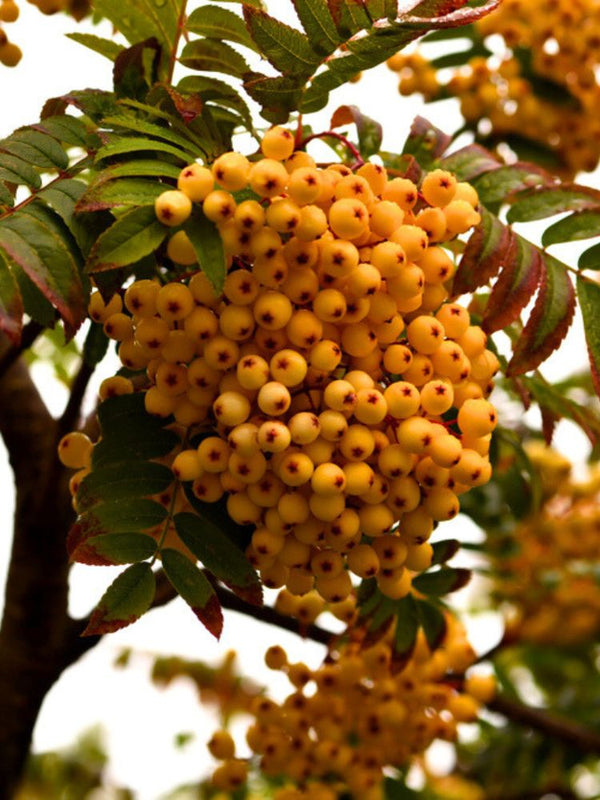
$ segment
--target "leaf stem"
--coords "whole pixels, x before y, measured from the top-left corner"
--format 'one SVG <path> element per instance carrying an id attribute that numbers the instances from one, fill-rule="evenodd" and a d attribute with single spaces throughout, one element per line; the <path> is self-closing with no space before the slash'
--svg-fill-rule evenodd
<path id="1" fill-rule="evenodd" d="M 177 22 L 177 27 L 175 36 L 171 50 L 167 75 L 167 83 L 172 83 L 174 71 L 177 58 L 177 52 L 180 39 L 185 30 L 187 0 L 181 0 L 180 10 Z"/>
<path id="2" fill-rule="evenodd" d="M 308 142 L 315 139 L 330 137 L 336 138 L 344 144 L 344 145 L 355 158 L 355 163 L 352 165 L 352 169 L 361 166 L 365 163 L 360 152 L 357 147 L 350 142 L 345 136 L 335 131 L 328 130 L 320 133 L 312 134 L 305 138 L 297 144 L 299 149 L 305 147 Z"/>

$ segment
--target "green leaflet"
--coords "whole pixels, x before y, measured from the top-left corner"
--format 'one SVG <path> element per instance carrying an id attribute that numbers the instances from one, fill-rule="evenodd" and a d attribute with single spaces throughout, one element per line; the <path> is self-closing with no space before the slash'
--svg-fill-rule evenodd
<path id="1" fill-rule="evenodd" d="M 172 431 L 164 429 L 167 420 L 146 414 L 143 394 L 132 394 L 107 399 L 98 407 L 98 417 L 103 438 L 94 447 L 92 459 L 93 471 L 111 464 L 119 463 L 124 460 L 143 461 L 163 456 L 170 452 L 180 441 L 177 435 Z"/>
<path id="2" fill-rule="evenodd" d="M 23 128 L 16 131 L 9 137 L 0 142 L 0 150 L 14 155 L 36 167 L 49 170 L 64 169 L 68 166 L 69 159 L 65 151 L 58 141 L 50 135 L 30 128 Z M 4 157 L 0 155 L 0 163 Z"/>
<path id="3" fill-rule="evenodd" d="M 133 209 L 117 219 L 106 231 L 100 235 L 91 251 L 85 270 L 91 273 L 110 270 L 131 264 L 155 251 L 167 234 L 167 228 L 157 220 L 153 205 Z"/>
<path id="4" fill-rule="evenodd" d="M 235 50 L 224 42 L 212 39 L 196 39 L 186 44 L 179 59 L 184 66 L 203 72 L 217 72 L 239 78 L 243 77 L 245 73 L 249 72 L 249 68 L 244 58 Z"/>
<path id="5" fill-rule="evenodd" d="M 221 293 L 223 287 L 226 271 L 225 257 L 222 239 L 215 224 L 206 218 L 199 208 L 195 208 L 191 216 L 183 227 L 194 247 L 200 267 L 210 280 L 217 293 Z"/>
<path id="6" fill-rule="evenodd" d="M 2 251 L 0 251 L 0 329 L 14 344 L 19 342 L 22 328 L 23 302 L 17 281 Z"/>
<path id="7" fill-rule="evenodd" d="M 128 453 L 124 451 L 123 455 L 126 460 L 96 468 L 85 477 L 81 483 L 77 497 L 78 508 L 84 512 L 100 502 L 125 500 L 158 494 L 168 489 L 174 479 L 172 471 L 166 466 L 149 461 L 128 459 Z"/>
<path id="8" fill-rule="evenodd" d="M 95 182 L 79 200 L 77 206 L 77 212 L 94 212 L 99 210 L 124 207 L 154 206 L 156 198 L 165 191 L 168 187 L 154 180 L 134 179 L 118 179 L 101 183 Z"/>
<path id="9" fill-rule="evenodd" d="M 600 285 L 587 279 L 583 276 L 579 276 L 577 280 L 577 294 L 581 311 L 583 318 L 585 334 L 592 376 L 596 393 L 600 395 Z"/>
<path id="10" fill-rule="evenodd" d="M 543 188 L 527 194 L 512 205 L 507 214 L 507 222 L 522 222 L 538 220 L 560 213 L 568 211 L 583 211 L 600 205 L 600 191 L 581 186 L 563 185 L 553 188 Z"/>
<path id="11" fill-rule="evenodd" d="M 167 0 L 163 3 L 158 4 L 152 0 L 129 0 L 126 4 L 120 0 L 96 0 L 95 11 L 104 17 L 108 18 L 132 45 L 155 36 L 163 51 L 160 75 L 162 81 L 168 77 L 170 56 L 178 35 L 177 24 L 180 11 L 180 3 L 176 0 Z"/>
<path id="12" fill-rule="evenodd" d="M 196 151 L 191 149 L 192 145 L 188 145 L 190 149 L 185 150 L 168 143 L 155 139 L 136 137 L 113 136 L 112 141 L 100 148 L 96 155 L 96 161 L 100 161 L 106 158 L 127 153 L 160 152 L 171 154 L 180 160 L 183 166 L 196 157 Z"/>
<path id="13" fill-rule="evenodd" d="M 428 595 L 444 595 L 451 592 L 456 591 L 466 585 L 471 577 L 471 573 L 468 569 L 448 567 L 440 567 L 442 568 L 426 572 L 420 574 L 413 579 L 413 585 L 418 591 Z"/>
<path id="14" fill-rule="evenodd" d="M 91 50 L 105 57 L 114 62 L 117 57 L 125 48 L 121 45 L 111 40 L 100 37 L 90 34 L 80 33 L 79 32 L 66 34 L 66 36 L 74 41 L 79 43 Z"/>
<path id="15" fill-rule="evenodd" d="M 206 38 L 236 42 L 253 50 L 257 49 L 241 17 L 230 10 L 213 5 L 205 5 L 192 11 L 186 22 L 186 28 L 189 32 L 200 35 Z"/>
<path id="16" fill-rule="evenodd" d="M 536 368 L 551 353 L 559 346 L 572 322 L 575 306 L 575 293 L 565 265 L 546 253 L 542 253 L 542 277 L 539 292 L 529 319 L 521 335 L 514 348 L 513 356 L 508 365 L 506 372 L 508 376 L 518 375 Z"/>
<path id="17" fill-rule="evenodd" d="M 590 210 L 576 212 L 564 218 L 553 224 L 545 230 L 542 236 L 542 244 L 546 247 L 556 243 L 576 241 L 593 237 L 600 235 L 600 209 L 592 209 Z"/>
<path id="18" fill-rule="evenodd" d="M 163 568 L 169 580 L 194 613 L 207 629 L 211 633 L 218 639 L 221 633 L 223 625 L 223 617 L 220 603 L 212 586 L 200 569 L 187 558 L 179 552 L 170 548 L 164 548 L 161 553 Z"/>
<path id="19" fill-rule="evenodd" d="M 154 575 L 148 563 L 139 563 L 131 566 L 121 573 L 106 591 L 92 614 L 88 625 L 82 635 L 100 635 L 118 630 L 130 624 L 140 618 L 150 607 L 154 598 L 156 586 Z"/>
<path id="20" fill-rule="evenodd" d="M 175 527 L 180 538 L 210 572 L 230 587 L 236 594 L 250 602 L 260 605 L 262 601 L 262 592 L 256 571 L 252 568 L 241 549 L 237 547 L 222 528 L 211 520 L 209 508 L 204 516 L 200 510 L 197 515 L 188 512 L 176 514 L 174 518 Z"/>

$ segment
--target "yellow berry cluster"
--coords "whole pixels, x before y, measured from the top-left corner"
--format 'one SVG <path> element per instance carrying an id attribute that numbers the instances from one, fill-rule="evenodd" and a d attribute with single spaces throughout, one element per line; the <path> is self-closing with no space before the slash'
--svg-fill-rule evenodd
<path id="1" fill-rule="evenodd" d="M 146 373 L 145 404 L 148 413 L 173 418 L 185 433 L 208 432 L 196 448 L 187 447 L 170 461 L 176 480 L 191 483 L 194 495 L 203 502 L 216 502 L 225 495 L 229 515 L 236 523 L 256 526 L 247 554 L 268 587 L 286 587 L 297 596 L 316 590 L 326 602 L 344 602 L 352 590 L 351 572 L 361 578 L 375 577 L 386 596 L 400 598 L 410 591 L 412 573 L 429 567 L 433 550 L 427 541 L 437 523 L 457 516 L 460 494 L 490 480 L 488 448 L 497 413 L 487 398 L 498 362 L 465 307 L 447 299 L 455 262 L 441 246 L 479 221 L 476 192 L 441 169 L 427 173 L 419 186 L 402 177 L 389 177 L 382 166 L 366 162 L 354 172 L 341 164 L 319 169 L 307 153 L 294 150 L 294 137 L 276 126 L 262 139 L 262 159 L 253 162 L 236 152 L 224 153 L 210 167 L 194 164 L 182 170 L 177 189 L 164 191 L 156 200 L 157 217 L 172 228 L 188 220 L 195 202 L 217 225 L 229 264 L 222 295 L 217 296 L 203 272 L 194 271 L 187 282 L 137 281 L 105 303 L 99 292 L 92 295 L 88 313 L 118 345 L 122 365 Z M 191 267 L 197 259 L 186 233 L 180 229 L 171 236 L 166 251 L 175 264 Z M 101 384 L 100 398 L 135 390 L 131 380 L 117 375 Z M 236 202 L 233 192 L 249 188 L 257 197 Z"/>
<path id="2" fill-rule="evenodd" d="M 594 112 L 600 99 L 600 86 L 596 78 L 600 40 L 600 7 L 596 0 L 504 0 L 496 10 L 476 23 L 476 29 L 484 37 L 500 35 L 504 42 L 504 50 L 490 58 L 475 57 L 466 66 L 452 70 L 449 78 L 435 71 L 421 53 L 397 54 L 388 61 L 388 66 L 400 74 L 399 90 L 401 94 L 422 93 L 427 100 L 449 95 L 459 98 L 461 111 L 468 124 L 477 127 L 481 120 L 488 120 L 495 140 L 514 134 L 536 141 L 555 152 L 564 164 L 565 175 L 573 175 L 582 170 L 591 171 L 596 167 L 600 154 L 600 125 Z M 567 90 L 574 100 L 572 106 L 553 99 L 549 92 L 537 95 L 535 85 L 523 71 L 519 60 L 513 52 L 516 47 L 528 49 L 531 59 L 531 70 L 539 78 L 551 81 Z"/>
<path id="3" fill-rule="evenodd" d="M 12 67 L 16 66 L 22 57 L 22 53 L 19 47 L 10 41 L 3 27 L 2 23 L 11 23 L 16 21 L 19 16 L 19 8 L 15 0 L 0 0 L 0 64 L 8 67 Z"/>
<path id="4" fill-rule="evenodd" d="M 465 679 L 462 688 L 446 678 L 447 673 L 462 674 L 476 659 L 462 626 L 456 619 L 448 617 L 449 629 L 443 645 L 432 653 L 421 633 L 410 661 L 400 673 L 391 669 L 391 648 L 386 640 L 364 648 L 358 640 L 344 644 L 330 654 L 321 666 L 312 671 L 305 663 L 291 663 L 282 647 L 273 645 L 266 651 L 265 660 L 269 668 L 285 673 L 293 689 L 280 703 L 264 695 L 255 698 L 250 709 L 254 719 L 247 731 L 246 740 L 253 754 L 259 757 L 258 765 L 261 775 L 284 782 L 273 794 L 274 800 L 335 800 L 341 796 L 371 800 L 383 798 L 383 780 L 385 768 L 406 766 L 416 756 L 424 752 L 435 739 L 454 741 L 458 723 L 476 720 L 480 703 L 489 701 L 496 691 L 493 677 L 474 672 Z M 236 756 L 235 742 L 226 730 L 218 730 L 207 744 L 212 755 L 223 762 L 213 773 L 213 785 L 220 790 L 231 791 L 246 783 L 251 761 Z"/>
<path id="5" fill-rule="evenodd" d="M 600 528 L 600 476 L 597 472 L 585 483 L 568 482 L 569 462 L 554 450 L 537 447 L 529 451 L 530 458 L 542 476 L 546 497 L 542 508 L 519 524 L 513 533 L 519 551 L 513 556 L 491 554 L 498 573 L 494 588 L 495 597 L 509 603 L 507 637 L 542 643 L 573 644 L 593 638 L 600 629 L 600 589 L 595 572 L 600 556 L 599 532 Z"/>

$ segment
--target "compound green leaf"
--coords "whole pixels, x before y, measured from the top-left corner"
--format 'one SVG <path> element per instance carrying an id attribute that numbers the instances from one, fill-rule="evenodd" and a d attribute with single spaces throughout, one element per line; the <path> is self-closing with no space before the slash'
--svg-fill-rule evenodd
<path id="1" fill-rule="evenodd" d="M 596 270 L 600 269 L 600 244 L 596 244 L 582 253 L 578 261 L 578 265 L 580 269 L 589 270 Z"/>
<path id="2" fill-rule="evenodd" d="M 447 630 L 447 625 L 445 617 L 441 610 L 430 602 L 418 599 L 417 604 L 419 618 L 429 646 L 432 651 L 437 649 L 443 641 Z"/>
<path id="3" fill-rule="evenodd" d="M 27 206 L 19 213 L 0 221 L 0 247 L 11 260 L 17 263 L 46 299 L 56 308 L 71 332 L 77 330 L 85 315 L 85 298 L 76 254 L 73 249 L 68 230 L 59 228 L 60 219 L 38 201 Z"/>
<path id="4" fill-rule="evenodd" d="M 32 165 L 41 169 L 48 170 L 65 169 L 68 165 L 69 159 L 64 149 L 52 136 L 28 127 L 18 130 L 0 142 L 0 150 L 14 155 Z"/>
<path id="5" fill-rule="evenodd" d="M 121 573 L 106 591 L 95 610 L 93 611 L 88 624 L 82 635 L 100 635 L 116 631 L 134 622 L 142 616 L 150 607 L 154 598 L 156 587 L 154 574 L 148 563 L 139 563 L 131 566 Z"/>
<path id="6" fill-rule="evenodd" d="M 83 541 L 71 554 L 71 560 L 80 563 L 93 566 L 113 566 L 123 564 L 141 562 L 155 555 L 157 548 L 157 542 L 153 537 L 139 533 L 109 533 L 107 534 L 100 534 Z"/>
<path id="7" fill-rule="evenodd" d="M 600 235 L 600 209 L 591 210 L 576 212 L 564 218 L 553 224 L 545 230 L 542 236 L 542 243 L 544 247 L 561 242 L 569 242 L 576 241 L 593 237 Z"/>
<path id="8" fill-rule="evenodd" d="M 77 212 L 92 212 L 115 208 L 130 207 L 153 206 L 157 197 L 164 192 L 167 187 L 157 181 L 131 178 L 124 178 L 99 183 L 95 182 L 79 200 L 77 204 Z"/>
<path id="9" fill-rule="evenodd" d="M 22 327 L 23 307 L 23 301 L 17 280 L 11 269 L 7 260 L 0 250 L 0 331 L 7 335 L 10 341 L 17 345 L 20 340 Z"/>
<path id="10" fill-rule="evenodd" d="M 413 586 L 420 592 L 427 595 L 440 596 L 456 591 L 464 586 L 469 582 L 471 575 L 470 570 L 462 568 L 446 567 L 440 567 L 442 568 L 426 572 L 420 574 L 413 579 Z"/>
<path id="11" fill-rule="evenodd" d="M 540 250 L 521 237 L 511 232 L 511 244 L 506 250 L 500 274 L 492 289 L 483 317 L 482 328 L 489 333 L 502 329 L 518 319 L 521 312 L 532 298 L 539 283 L 543 267 L 543 257 Z"/>
<path id="12" fill-rule="evenodd" d="M 202 72 L 218 72 L 238 78 L 242 78 L 250 70 L 242 55 L 229 45 L 222 41 L 211 39 L 196 39 L 186 44 L 179 59 L 184 66 Z"/>
<path id="13" fill-rule="evenodd" d="M 217 596 L 212 586 L 200 569 L 181 553 L 170 548 L 166 548 L 161 551 L 163 568 L 169 580 L 194 613 L 211 634 L 218 639 L 222 631 L 223 623 L 223 616 L 221 606 Z"/>
<path id="14" fill-rule="evenodd" d="M 543 252 L 540 289 L 528 321 L 514 348 L 513 354 L 506 371 L 507 376 L 519 375 L 534 369 L 557 348 L 565 336 L 573 318 L 575 307 L 575 296 L 574 289 L 565 265 Z"/>
<path id="15" fill-rule="evenodd" d="M 600 396 L 600 285 L 580 275 L 577 280 L 577 295 L 583 319 L 585 334 L 592 377 L 596 393 Z"/>
<path id="16" fill-rule="evenodd" d="M 166 161 L 162 161 L 157 159 L 136 159 L 122 163 L 116 163 L 111 165 L 98 173 L 95 179 L 95 183 L 122 177 L 134 177 L 138 176 L 178 178 L 181 168 Z"/>
<path id="17" fill-rule="evenodd" d="M 108 229 L 101 234 L 91 251 L 86 270 L 91 273 L 109 270 L 135 263 L 145 256 L 155 251 L 167 235 L 167 228 L 157 219 L 153 206 L 146 207 L 135 208 L 119 217 Z"/>
<path id="18" fill-rule="evenodd" d="M 185 150 L 166 142 L 155 139 L 136 137 L 126 137 L 114 135 L 110 141 L 99 149 L 96 155 L 96 161 L 100 161 L 107 158 L 128 153 L 157 152 L 163 152 L 174 156 L 181 161 L 182 166 L 187 164 L 195 156 L 191 150 Z"/>
<path id="19" fill-rule="evenodd" d="M 77 505 L 79 510 L 86 511 L 102 501 L 116 501 L 155 495 L 165 491 L 174 481 L 173 473 L 168 467 L 154 462 L 129 459 L 129 452 L 123 452 L 124 460 L 119 462 L 95 469 L 82 480 L 77 496 Z"/>
<path id="20" fill-rule="evenodd" d="M 477 144 L 472 144 L 464 147 L 449 155 L 443 157 L 438 163 L 439 167 L 450 171 L 454 173 L 458 180 L 463 181 L 470 181 L 485 173 L 498 170 L 501 164 L 488 150 Z"/>
<path id="21" fill-rule="evenodd" d="M 250 35 L 258 47 L 259 51 L 278 71 L 284 75 L 310 76 L 321 61 L 321 56 L 314 51 L 306 35 L 260 10 L 245 6 L 244 11 L 244 16 Z"/>
<path id="22" fill-rule="evenodd" d="M 180 11 L 180 3 L 175 0 L 165 0 L 159 3 L 148 0 L 129 0 L 125 3 L 120 0 L 97 0 L 94 7 L 95 12 L 110 20 L 132 45 L 152 37 L 156 38 L 163 51 L 161 73 L 162 80 L 168 78 L 170 55 L 175 45 L 178 34 L 178 22 Z"/>
<path id="23" fill-rule="evenodd" d="M 481 221 L 470 236 L 458 265 L 453 282 L 453 292 L 457 295 L 469 293 L 486 284 L 497 274 L 514 247 L 514 236 L 510 228 L 502 223 L 499 219 L 484 208 L 481 208 Z"/>
<path id="24" fill-rule="evenodd" d="M 90 34 L 74 32 L 65 35 L 74 41 L 103 56 L 114 62 L 117 57 L 125 48 L 117 42 Z"/>
<path id="25" fill-rule="evenodd" d="M 432 544 L 433 552 L 432 565 L 443 564 L 450 560 L 459 550 L 461 545 L 459 541 L 455 539 L 447 539 L 445 540 L 441 540 Z"/>
<path id="26" fill-rule="evenodd" d="M 500 203 L 510 201 L 510 197 L 516 193 L 539 185 L 543 185 L 549 182 L 550 177 L 545 171 L 530 164 L 514 164 L 506 166 L 501 166 L 493 171 L 481 175 L 474 180 L 473 184 L 477 190 L 480 200 L 484 205 Z"/>
<path id="27" fill-rule="evenodd" d="M 527 194 L 519 199 L 512 205 L 507 214 L 507 219 L 510 223 L 532 221 L 546 218 L 561 213 L 569 211 L 581 211 L 591 209 L 600 205 L 600 191 L 588 187 L 563 185 L 551 188 L 542 188 Z"/>
<path id="28" fill-rule="evenodd" d="M 105 118 L 102 123 L 116 129 L 121 128 L 150 136 L 167 142 L 182 149 L 188 153 L 191 158 L 195 158 L 197 154 L 192 142 L 187 138 L 179 134 L 171 128 L 153 123 L 133 116 L 118 115 L 114 115 Z"/>
<path id="29" fill-rule="evenodd" d="M 117 533 L 140 532 L 161 524 L 167 516 L 167 510 L 161 503 L 145 498 L 137 498 L 126 497 L 116 500 L 110 500 L 96 505 L 80 514 L 74 527 L 77 527 L 79 536 L 84 539 L 100 534 L 109 533 Z"/>
<path id="30" fill-rule="evenodd" d="M 186 29 L 190 32 L 212 39 L 231 41 L 245 46 L 256 51 L 256 47 L 250 36 L 242 18 L 229 10 L 213 5 L 205 5 L 192 11 L 186 22 Z"/>
<path id="31" fill-rule="evenodd" d="M 194 248 L 200 268 L 209 279 L 216 292 L 220 294 L 223 288 L 226 271 L 225 253 L 222 240 L 216 225 L 206 217 L 199 208 L 195 208 L 190 218 L 183 226 Z"/>
<path id="32" fill-rule="evenodd" d="M 292 0 L 302 26 L 308 37 L 315 52 L 321 52 L 324 56 L 328 56 L 335 51 L 343 39 L 338 32 L 328 7 L 326 0 Z"/>
<path id="33" fill-rule="evenodd" d="M 86 148 L 90 131 L 84 122 L 77 117 L 65 115 L 58 116 L 49 116 L 43 119 L 43 121 L 31 127 L 36 130 L 47 133 L 59 141 L 72 146 Z"/>
<path id="34" fill-rule="evenodd" d="M 211 520 L 210 509 L 195 514 L 187 512 L 174 515 L 174 521 L 177 532 L 183 542 L 212 574 L 227 585 L 238 595 L 248 602 L 258 605 L 262 605 L 262 592 L 258 576 L 242 552 L 227 535 L 223 528 Z"/>

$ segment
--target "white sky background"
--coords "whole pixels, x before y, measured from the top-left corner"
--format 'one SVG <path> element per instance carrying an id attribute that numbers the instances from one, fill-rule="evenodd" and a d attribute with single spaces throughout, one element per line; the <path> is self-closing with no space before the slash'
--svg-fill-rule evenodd
<path id="1" fill-rule="evenodd" d="M 289 648 L 292 659 L 307 661 L 311 667 L 319 664 L 324 648 L 302 642 L 296 637 L 228 613 L 222 643 L 216 644 L 179 599 L 168 607 L 153 612 L 131 627 L 111 636 L 68 671 L 46 699 L 35 735 L 35 749 L 43 750 L 72 743 L 78 734 L 100 720 L 109 733 L 110 773 L 114 781 L 137 790 L 139 800 L 154 800 L 176 784 L 199 779 L 211 762 L 204 748 L 216 721 L 201 713 L 193 688 L 182 680 L 165 691 L 152 688 L 146 679 L 151 663 L 150 654 L 177 654 L 194 659 L 219 660 L 230 647 L 238 650 L 244 673 L 274 684 L 282 693 L 288 683 L 277 683 L 279 676 L 264 670 L 261 660 L 266 646 L 278 642 Z M 0 138 L 21 125 L 36 121 L 45 98 L 88 87 L 111 89 L 111 63 L 62 36 L 65 32 L 92 30 L 88 24 L 78 26 L 62 16 L 44 17 L 31 6 L 21 2 L 21 20 L 7 28 L 10 36 L 25 52 L 17 70 L 0 69 L 0 95 L 3 99 Z M 422 113 L 447 131 L 458 127 L 459 117 L 453 102 L 438 103 L 423 110 L 417 100 L 401 98 L 396 91 L 397 77 L 383 66 L 366 74 L 360 82 L 336 90 L 326 111 L 305 118 L 317 130 L 327 130 L 332 110 L 343 104 L 354 104 L 384 125 L 384 149 L 399 151 L 415 114 Z M 77 566 L 74 571 L 73 612 L 83 615 L 89 611 L 119 570 Z M 8 558 L 13 508 L 13 484 L 5 453 L 0 442 L 0 586 L 4 581 Z M 560 351 L 543 369 L 549 379 L 559 379 L 586 364 L 585 346 L 579 321 Z M 580 462 L 587 452 L 586 440 L 575 426 L 564 422 L 557 431 L 557 445 Z M 60 412 L 66 393 L 53 379 L 50 371 L 40 367 L 34 375 L 54 414 Z M 132 647 L 143 653 L 134 660 L 135 667 L 115 672 L 110 665 L 122 647 Z M 197 733 L 197 740 L 178 752 L 173 748 L 174 735 L 182 730 Z M 492 638 L 498 634 L 493 621 L 488 618 L 473 621 L 474 637 L 491 626 Z M 554 249 L 557 255 L 573 263 L 572 246 Z M 109 24 L 92 28 L 97 35 L 112 36 Z M 283 16 L 290 4 L 279 1 L 270 7 Z M 465 520 L 455 522 L 464 532 Z M 443 536 L 453 535 L 447 525 Z"/>

